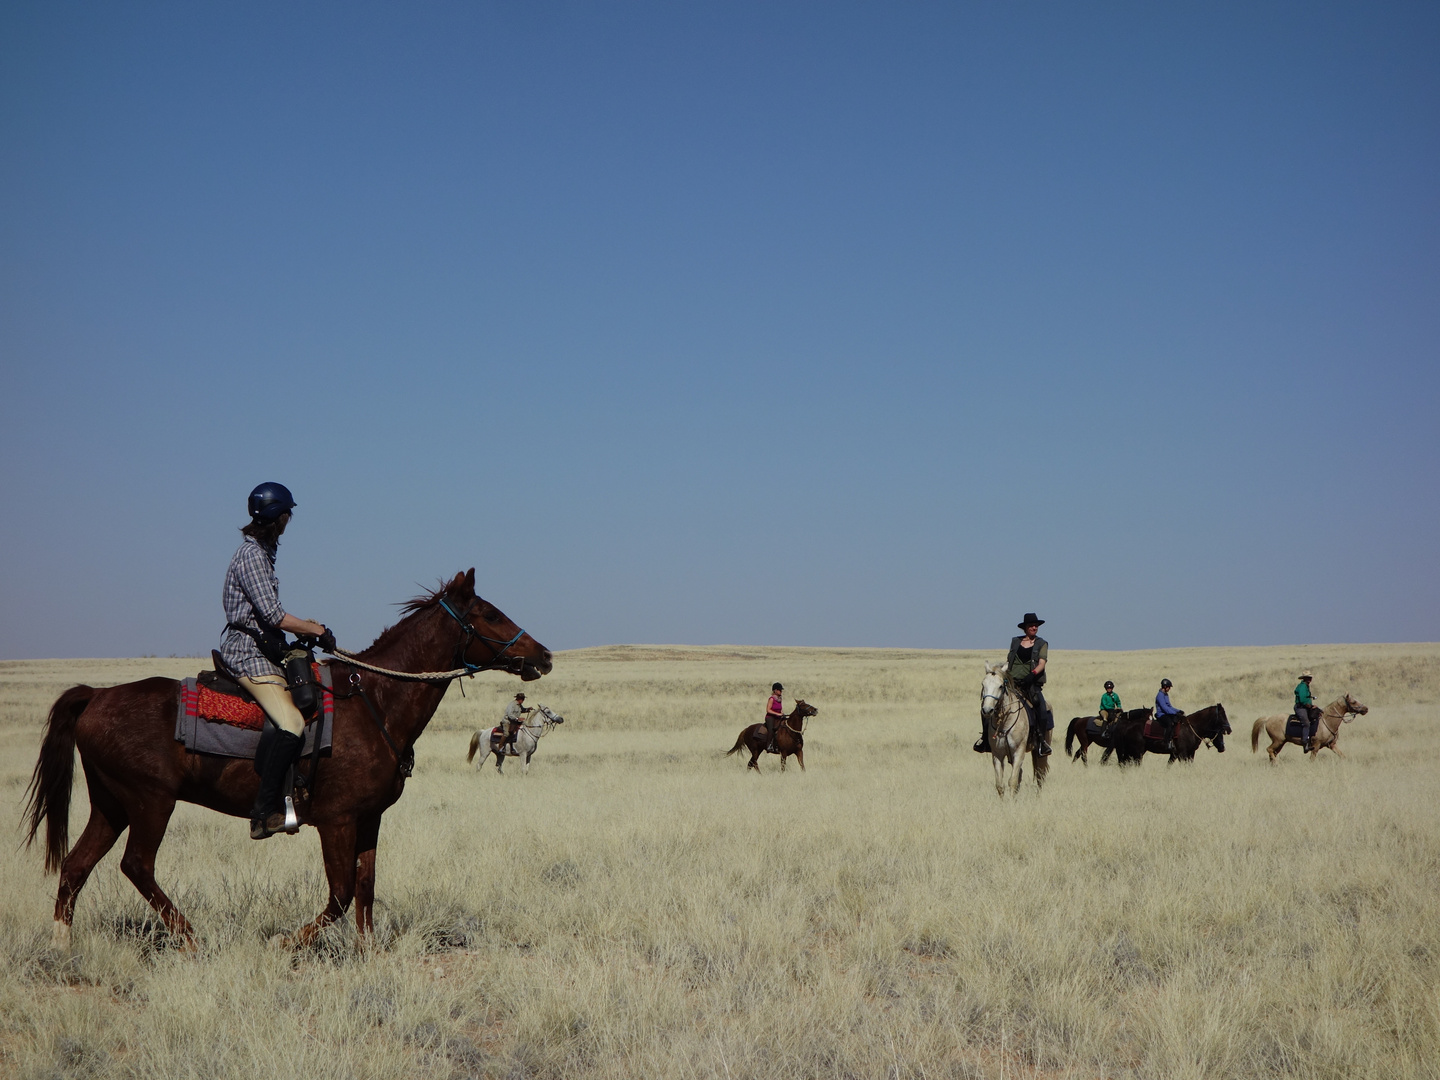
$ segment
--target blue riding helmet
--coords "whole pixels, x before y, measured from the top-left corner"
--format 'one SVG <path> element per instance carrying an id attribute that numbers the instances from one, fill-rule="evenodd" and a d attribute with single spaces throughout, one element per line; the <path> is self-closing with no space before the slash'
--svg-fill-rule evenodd
<path id="1" fill-rule="evenodd" d="M 277 482 L 266 482 L 255 487 L 249 495 L 248 510 L 252 519 L 258 522 L 273 522 L 297 506 L 288 488 Z"/>

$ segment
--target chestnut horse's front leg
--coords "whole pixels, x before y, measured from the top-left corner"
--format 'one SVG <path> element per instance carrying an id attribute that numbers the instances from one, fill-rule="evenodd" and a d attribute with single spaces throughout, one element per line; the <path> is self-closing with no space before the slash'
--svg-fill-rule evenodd
<path id="1" fill-rule="evenodd" d="M 373 907 L 375 887 L 375 863 L 381 814 L 377 813 L 372 816 L 366 816 L 359 821 L 356 843 L 357 854 L 356 863 L 357 875 L 355 889 L 355 915 L 357 931 L 363 943 L 373 942 Z"/>
<path id="2" fill-rule="evenodd" d="M 301 928 L 290 942 L 296 949 L 308 946 L 323 928 L 344 915 L 354 897 L 357 872 L 357 823 L 352 817 L 318 828 L 327 878 L 330 888 L 330 897 L 326 908 L 309 924 Z"/>

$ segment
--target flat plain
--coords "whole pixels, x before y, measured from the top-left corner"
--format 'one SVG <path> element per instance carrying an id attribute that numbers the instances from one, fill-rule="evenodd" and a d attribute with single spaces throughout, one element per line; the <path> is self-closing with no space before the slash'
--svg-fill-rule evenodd
<path id="1" fill-rule="evenodd" d="M 568 720 L 544 739 L 527 776 L 465 766 L 471 731 L 492 723 L 519 683 L 492 672 L 451 691 L 417 747 L 417 772 L 380 832 L 375 949 L 359 951 L 349 922 L 299 956 L 268 947 L 270 935 L 305 923 L 324 905 L 324 883 L 314 831 L 252 843 L 242 821 L 181 805 L 160 851 L 157 875 L 202 937 L 198 956 L 174 950 L 118 867 L 119 846 L 102 862 L 79 901 L 73 953 L 49 947 L 55 881 L 18 841 L 23 796 L 47 707 L 67 685 L 194 674 L 198 659 L 0 662 L 0 788 L 12 839 L 0 856 L 0 1074 L 22 1077 L 369 1079 L 408 1077 L 1440 1077 L 1440 764 L 1440 645 L 1341 645 L 1110 653 L 1054 651 L 1049 689 L 1058 723 L 1095 710 L 1104 678 L 1114 678 L 1127 707 L 1146 704 L 1165 675 L 1182 709 L 1223 702 L 1235 729 L 1224 754 L 1203 747 L 1192 766 L 1078 764 L 1057 749 L 1043 792 L 1027 777 L 1019 799 L 997 799 L 988 760 L 972 753 L 984 652 L 636 646 L 559 653 L 554 674 L 525 688 Z M 1322 704 L 1348 691 L 1372 708 L 1313 762 L 1288 746 L 1273 767 L 1249 746 L 1255 717 L 1287 710 L 1298 670 L 1313 667 Z M 764 757 L 759 776 L 725 755 L 776 679 L 820 709 L 806 733 L 806 773 Z M 89 811 L 78 769 L 72 840 Z"/>

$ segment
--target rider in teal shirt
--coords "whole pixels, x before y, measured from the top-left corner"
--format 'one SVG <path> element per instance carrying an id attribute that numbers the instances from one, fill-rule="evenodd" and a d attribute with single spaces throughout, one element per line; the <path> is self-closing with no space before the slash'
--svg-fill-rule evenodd
<path id="1" fill-rule="evenodd" d="M 1311 671 L 1307 669 L 1301 674 L 1299 682 L 1294 691 L 1295 703 L 1294 713 L 1301 726 L 1301 746 L 1307 753 L 1310 749 L 1311 735 L 1316 717 L 1310 684 L 1313 677 Z"/>

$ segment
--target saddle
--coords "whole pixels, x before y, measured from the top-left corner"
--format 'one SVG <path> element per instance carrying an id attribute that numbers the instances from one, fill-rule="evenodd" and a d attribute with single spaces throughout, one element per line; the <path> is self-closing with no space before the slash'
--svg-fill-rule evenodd
<path id="1" fill-rule="evenodd" d="M 1143 737 L 1162 743 L 1168 742 L 1170 735 L 1165 725 L 1152 715 L 1145 720 L 1143 731 Z M 1176 717 L 1177 724 L 1183 714 Z"/>
<path id="2" fill-rule="evenodd" d="M 1285 733 L 1287 738 L 1301 739 L 1303 737 L 1302 722 L 1292 713 L 1286 719 Z M 1310 721 L 1311 734 L 1315 735 L 1319 726 L 1318 721 Z"/>

